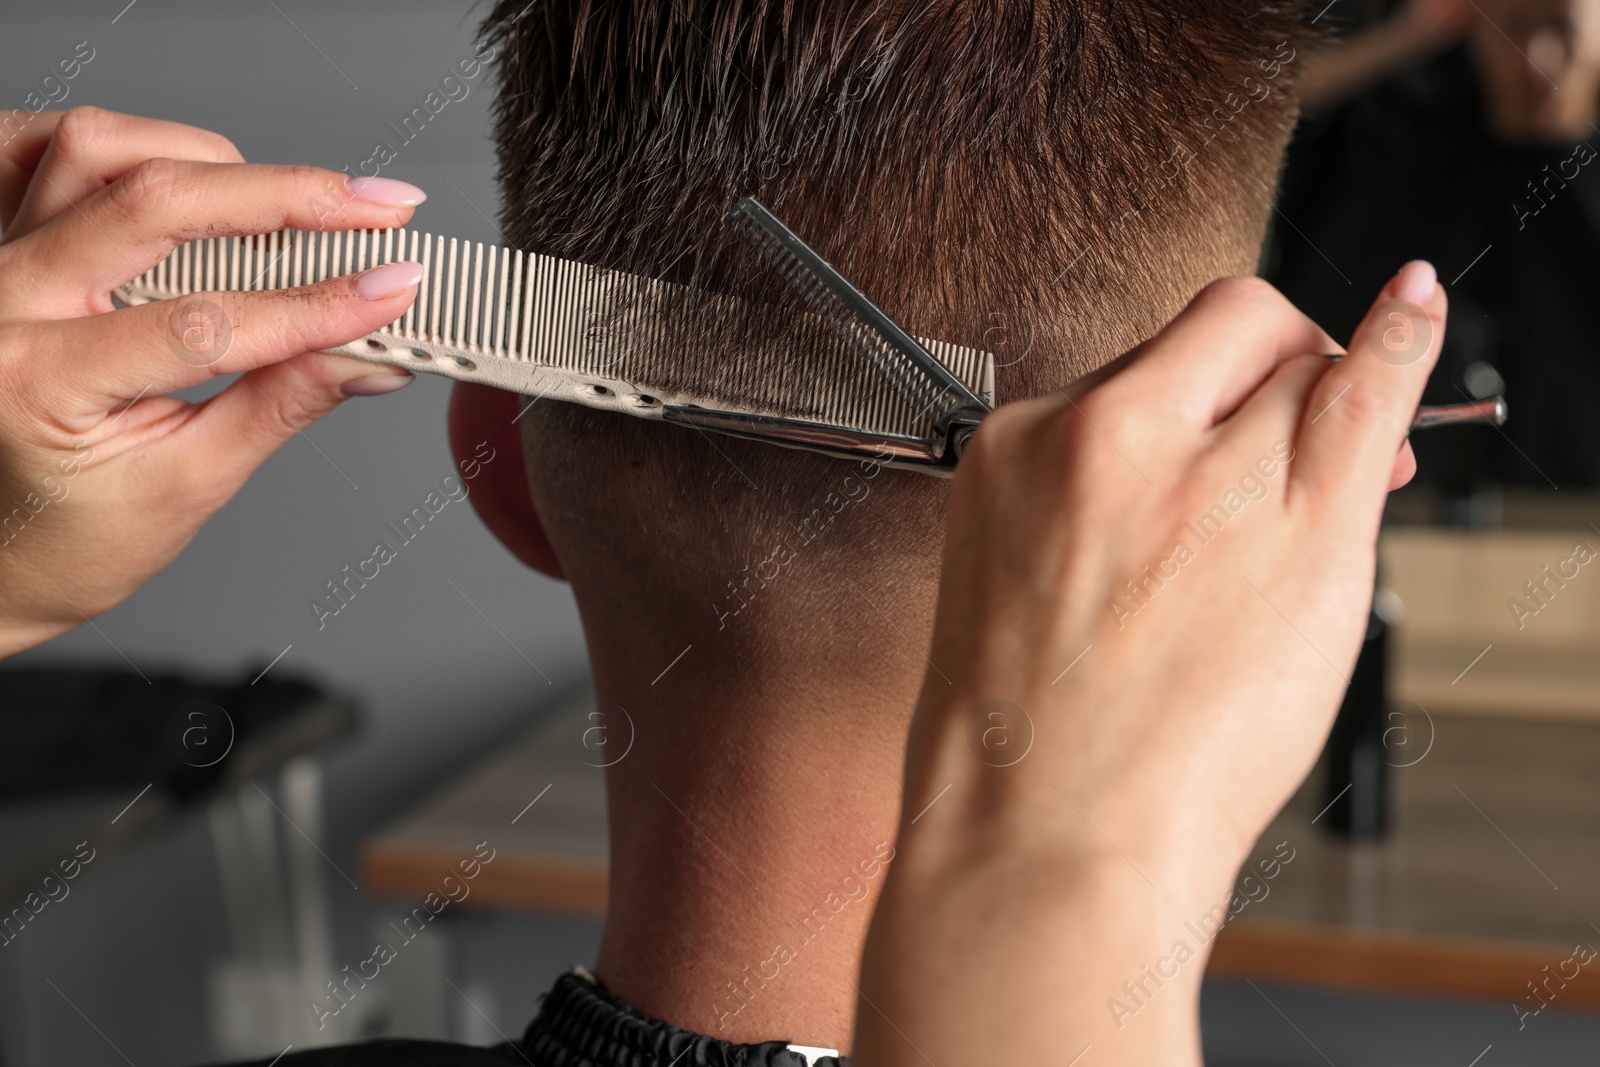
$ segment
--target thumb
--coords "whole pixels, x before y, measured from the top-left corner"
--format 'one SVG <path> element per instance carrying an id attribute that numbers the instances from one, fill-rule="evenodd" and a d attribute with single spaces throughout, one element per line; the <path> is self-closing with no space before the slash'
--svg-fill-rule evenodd
<path id="1" fill-rule="evenodd" d="M 402 389 L 415 378 L 406 370 L 339 355 L 310 352 L 249 371 L 206 403 L 191 424 L 199 440 L 189 445 L 217 462 L 215 477 L 236 487 L 282 444 L 331 411 L 348 397 L 383 395 Z"/>
<path id="2" fill-rule="evenodd" d="M 1406 456 L 1404 444 L 1425 385 L 1440 353 L 1449 304 L 1432 266 L 1424 261 L 1411 261 L 1384 287 L 1350 345 L 1348 356 L 1328 369 L 1311 392 L 1297 436 L 1296 481 L 1334 506 L 1381 508 L 1383 500 L 1370 492 L 1379 481 L 1389 487 L 1410 474 L 1415 462 Z"/>

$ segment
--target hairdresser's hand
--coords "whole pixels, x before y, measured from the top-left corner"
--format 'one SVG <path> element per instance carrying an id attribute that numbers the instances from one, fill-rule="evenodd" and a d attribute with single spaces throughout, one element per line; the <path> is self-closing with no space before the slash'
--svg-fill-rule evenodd
<path id="1" fill-rule="evenodd" d="M 288 225 L 309 229 L 384 228 L 406 223 L 421 192 L 389 180 L 350 182 L 341 174 L 305 167 L 249 165 L 222 136 L 186 126 L 84 108 L 40 115 L 0 149 L 0 514 L 0 656 L 37 644 L 115 605 L 165 565 L 275 448 L 349 396 L 389 392 L 410 380 L 409 374 L 314 350 L 346 343 L 398 318 L 414 296 L 415 273 L 395 264 L 352 278 L 277 293 L 221 294 L 115 310 L 109 292 L 161 261 L 176 244 L 196 237 L 267 232 Z M 192 404 L 166 394 L 240 371 L 243 376 L 208 401 Z"/>
<path id="2" fill-rule="evenodd" d="M 900 850 L 869 938 L 855 1056 L 861 1064 L 921 1064 L 914 1045 L 943 1063 L 1067 1064 L 1088 1044 L 1087 1064 L 1199 1064 L 1197 997 L 1208 947 L 1183 925 L 1226 903 L 1235 874 L 1252 845 L 1313 764 L 1343 696 L 1364 634 L 1374 582 L 1376 537 L 1386 492 L 1415 469 L 1404 439 L 1442 336 L 1447 301 L 1427 264 L 1412 264 L 1390 285 L 1342 362 L 1322 358 L 1339 347 L 1265 282 L 1235 279 L 1208 288 L 1173 323 L 1090 389 L 1000 408 L 980 429 L 956 476 L 930 670 L 912 731 Z"/>

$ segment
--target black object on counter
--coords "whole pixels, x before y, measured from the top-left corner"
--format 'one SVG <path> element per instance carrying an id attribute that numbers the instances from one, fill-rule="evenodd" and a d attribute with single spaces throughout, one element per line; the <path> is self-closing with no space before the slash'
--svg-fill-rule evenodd
<path id="1" fill-rule="evenodd" d="M 1316 821 L 1330 833 L 1354 839 L 1377 839 L 1386 835 L 1390 826 L 1390 767 L 1384 742 L 1389 723 L 1388 688 L 1388 624 L 1376 610 L 1370 612 L 1367 632 L 1349 685 L 1325 749 L 1326 774 L 1323 801 L 1326 808 Z"/>

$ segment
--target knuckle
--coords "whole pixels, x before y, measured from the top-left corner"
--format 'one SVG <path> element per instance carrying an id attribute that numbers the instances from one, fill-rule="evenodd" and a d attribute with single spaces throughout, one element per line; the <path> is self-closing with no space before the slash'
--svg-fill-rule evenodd
<path id="1" fill-rule="evenodd" d="M 283 167 L 283 174 L 286 188 L 291 192 L 296 203 L 315 203 L 339 197 L 340 187 L 335 184 L 335 176 L 330 172 L 308 164 L 290 164 Z"/>
<path id="2" fill-rule="evenodd" d="M 71 108 L 64 113 L 55 131 L 54 145 L 57 152 L 70 156 L 82 156 L 108 140 L 123 120 L 117 112 L 90 105 L 82 105 Z"/>
<path id="3" fill-rule="evenodd" d="M 176 199 L 182 178 L 183 166 L 176 159 L 160 157 L 143 160 L 111 186 L 110 196 L 116 207 L 131 217 L 141 216 L 147 212 L 166 208 Z"/>
<path id="4" fill-rule="evenodd" d="M 265 402 L 258 406 L 259 415 L 265 424 L 263 428 L 274 436 L 286 438 L 296 434 L 315 421 L 323 413 L 324 405 L 317 402 L 318 384 L 307 371 L 305 361 L 295 360 L 278 367 L 274 375 L 280 387 L 264 393 L 261 398 Z"/>
<path id="5" fill-rule="evenodd" d="M 207 130 L 200 130 L 204 140 L 209 147 L 215 162 L 243 162 L 243 155 L 232 140 L 221 134 Z"/>
<path id="6" fill-rule="evenodd" d="M 10 322 L 0 327 L 0 421 L 9 426 L 32 425 L 36 443 L 51 447 L 72 448 L 78 431 L 57 418 L 62 396 L 70 395 L 71 383 L 63 380 L 60 362 L 43 356 L 52 342 L 47 323 Z"/>
<path id="7" fill-rule="evenodd" d="M 289 355 L 316 350 L 325 346 L 326 326 L 337 318 L 344 309 L 345 301 L 340 298 L 340 281 L 335 281 L 274 293 L 253 302 L 254 326 L 259 331 L 258 342 Z"/>
<path id="8" fill-rule="evenodd" d="M 1077 402 L 1077 413 L 1081 416 L 1082 430 L 1097 438 L 1103 434 L 1112 439 L 1123 438 L 1137 427 L 1139 406 L 1136 397 L 1124 396 L 1125 390 L 1118 381 L 1110 381 L 1093 390 Z"/>
<path id="9" fill-rule="evenodd" d="M 1286 305 L 1287 301 L 1277 289 L 1262 278 L 1248 275 L 1234 275 L 1217 279 L 1206 285 L 1196 297 L 1196 303 L 1207 303 L 1216 302 L 1229 306 L 1249 308 L 1273 308 Z"/>
<path id="10" fill-rule="evenodd" d="M 1104 404 L 1094 404 L 1092 393 L 1078 402 L 1076 406 L 1068 406 L 1056 415 L 1050 428 L 1051 443 L 1053 450 L 1076 461 L 1083 461 L 1092 455 L 1097 448 L 1104 447 L 1104 434 L 1110 432 L 1101 423 L 1107 417 L 1106 413 L 1098 410 Z"/>
<path id="11" fill-rule="evenodd" d="M 293 436 L 315 421 L 316 415 L 311 405 L 298 393 L 292 393 L 288 395 L 280 395 L 267 405 L 268 417 L 274 423 L 273 428 L 277 435 L 287 438 Z"/>
<path id="12" fill-rule="evenodd" d="M 1387 396 L 1370 381 L 1357 378 L 1336 389 L 1323 389 L 1328 398 L 1322 401 L 1328 417 L 1336 417 L 1343 421 L 1365 426 L 1380 424 L 1393 406 L 1392 398 Z"/>

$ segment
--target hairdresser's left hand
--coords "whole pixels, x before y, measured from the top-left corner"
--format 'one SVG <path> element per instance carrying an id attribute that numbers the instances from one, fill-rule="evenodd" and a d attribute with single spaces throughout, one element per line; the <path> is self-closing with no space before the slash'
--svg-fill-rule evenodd
<path id="1" fill-rule="evenodd" d="M 194 297 L 114 310 L 110 293 L 161 261 L 177 244 L 199 237 L 262 233 L 290 226 L 305 229 L 387 228 L 407 223 L 421 191 L 386 179 L 357 179 L 316 168 L 246 164 L 229 141 L 209 131 L 91 108 L 40 113 L 0 146 L 0 504 L 0 658 L 44 641 L 116 605 L 167 564 L 270 453 L 348 397 L 389 392 L 410 380 L 409 373 L 318 351 L 344 344 L 395 320 L 414 299 L 417 265 L 391 264 L 351 277 L 275 292 L 198 294 Z M 169 394 L 234 373 L 240 377 L 207 401 L 192 402 Z"/>

